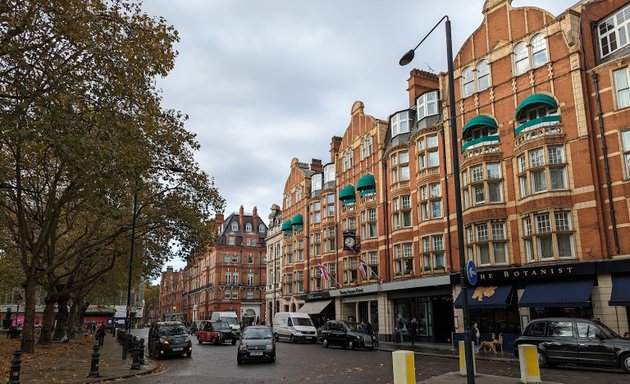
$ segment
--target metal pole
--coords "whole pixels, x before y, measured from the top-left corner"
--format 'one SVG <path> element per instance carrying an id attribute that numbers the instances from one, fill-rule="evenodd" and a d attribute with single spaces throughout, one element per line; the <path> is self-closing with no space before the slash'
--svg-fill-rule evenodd
<path id="1" fill-rule="evenodd" d="M 472 339 L 470 326 L 468 302 L 467 288 L 465 274 L 464 230 L 463 225 L 460 177 L 458 138 L 456 123 L 456 115 L 454 85 L 453 56 L 452 51 L 452 44 L 450 20 L 446 17 L 445 27 L 446 32 L 449 98 L 449 118 L 452 159 L 456 209 L 457 237 L 457 243 L 459 255 L 460 273 L 460 279 L 464 327 L 464 347 L 467 376 L 467 384 L 475 384 L 472 349 L 471 346 Z"/>
<path id="2" fill-rule="evenodd" d="M 135 233 L 136 229 L 137 209 L 138 192 L 136 187 L 134 194 L 132 220 L 131 247 L 129 262 L 128 273 L 127 297 L 126 306 L 125 325 L 125 329 L 126 335 L 129 335 L 131 327 L 130 326 L 130 316 L 131 294 L 132 275 L 133 259 L 135 251 Z M 123 345 L 123 351 L 122 358 L 126 360 L 127 354 L 127 344 L 126 341 Z"/>

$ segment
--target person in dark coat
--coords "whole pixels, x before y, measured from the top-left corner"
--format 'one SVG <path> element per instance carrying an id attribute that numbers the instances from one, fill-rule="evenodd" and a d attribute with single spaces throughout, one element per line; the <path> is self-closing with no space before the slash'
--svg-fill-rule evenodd
<path id="1" fill-rule="evenodd" d="M 103 346 L 104 342 L 104 337 L 106 333 L 106 329 L 104 324 L 101 322 L 98 326 L 96 332 L 96 337 L 98 341 L 99 346 Z"/>
<path id="2" fill-rule="evenodd" d="M 418 327 L 417 319 L 414 316 L 409 323 L 407 325 L 407 331 L 410 337 L 411 345 L 413 348 L 415 345 L 415 339 Z"/>

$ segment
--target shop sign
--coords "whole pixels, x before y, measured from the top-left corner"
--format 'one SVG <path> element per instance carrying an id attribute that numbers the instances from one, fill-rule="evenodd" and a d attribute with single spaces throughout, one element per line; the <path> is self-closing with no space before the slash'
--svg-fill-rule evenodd
<path id="1" fill-rule="evenodd" d="M 516 268 L 501 270 L 481 271 L 477 270 L 478 282 L 503 280 L 515 280 L 524 278 L 533 279 L 555 277 L 566 277 L 591 274 L 596 273 L 593 264 L 563 264 L 561 265 L 554 265 L 524 268 Z"/>
<path id="2" fill-rule="evenodd" d="M 339 291 L 340 295 L 347 295 L 354 294 L 363 293 L 363 288 L 361 287 L 357 287 L 355 288 L 340 289 Z"/>

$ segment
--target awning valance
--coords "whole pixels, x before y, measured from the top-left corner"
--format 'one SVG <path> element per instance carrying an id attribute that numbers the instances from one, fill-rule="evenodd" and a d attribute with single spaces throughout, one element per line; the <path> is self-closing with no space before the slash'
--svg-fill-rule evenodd
<path id="1" fill-rule="evenodd" d="M 616 276 L 612 275 L 612 290 L 611 297 L 609 301 L 609 306 L 630 306 L 630 276 Z"/>
<path id="2" fill-rule="evenodd" d="M 482 286 L 469 288 L 467 289 L 468 299 L 468 305 L 470 309 L 504 309 L 509 305 L 508 301 L 513 288 L 510 284 L 506 286 Z M 456 308 L 461 308 L 463 299 L 461 291 L 454 303 Z"/>
<path id="3" fill-rule="evenodd" d="M 464 126 L 462 130 L 462 135 L 463 135 L 465 131 L 473 127 L 480 126 L 487 126 L 498 130 L 498 126 L 496 122 L 493 118 L 486 116 L 476 116 L 472 118 L 464 125 Z"/>
<path id="4" fill-rule="evenodd" d="M 281 230 L 285 231 L 286 230 L 291 230 L 292 228 L 292 220 L 288 220 L 282 223 Z"/>
<path id="5" fill-rule="evenodd" d="M 357 184 L 357 190 L 359 190 L 362 197 L 366 195 L 375 193 L 376 191 L 375 179 L 373 175 L 369 174 L 367 174 L 362 177 L 359 180 Z"/>
<path id="6" fill-rule="evenodd" d="M 346 187 L 342 188 L 339 194 L 339 200 L 341 200 L 343 205 L 356 202 L 355 191 L 354 187 L 351 185 L 347 185 Z"/>
<path id="7" fill-rule="evenodd" d="M 299 309 L 298 308 L 297 312 L 309 314 L 317 314 L 321 313 L 332 300 L 331 298 L 330 300 L 326 300 L 307 302 Z"/>
<path id="8" fill-rule="evenodd" d="M 575 281 L 555 282 L 528 284 L 518 304 L 521 307 L 555 308 L 576 307 L 589 307 L 591 304 L 590 298 L 593 285 L 593 280 L 581 280 Z"/>
<path id="9" fill-rule="evenodd" d="M 516 110 L 515 115 L 517 119 L 521 111 L 525 108 L 531 105 L 538 104 L 545 104 L 553 108 L 557 108 L 557 102 L 550 96 L 542 94 L 535 94 L 528 97 L 522 102 L 520 104 Z"/>

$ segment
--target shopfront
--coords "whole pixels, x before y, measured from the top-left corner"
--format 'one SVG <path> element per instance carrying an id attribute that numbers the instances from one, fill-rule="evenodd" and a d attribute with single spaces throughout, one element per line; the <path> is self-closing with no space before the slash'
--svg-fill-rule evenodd
<path id="1" fill-rule="evenodd" d="M 315 326 L 317 328 L 321 327 L 327 320 L 335 319 L 335 303 L 329 292 L 319 292 L 311 293 L 301 296 L 300 299 L 306 302 L 296 312 L 306 313 L 309 315 Z"/>

